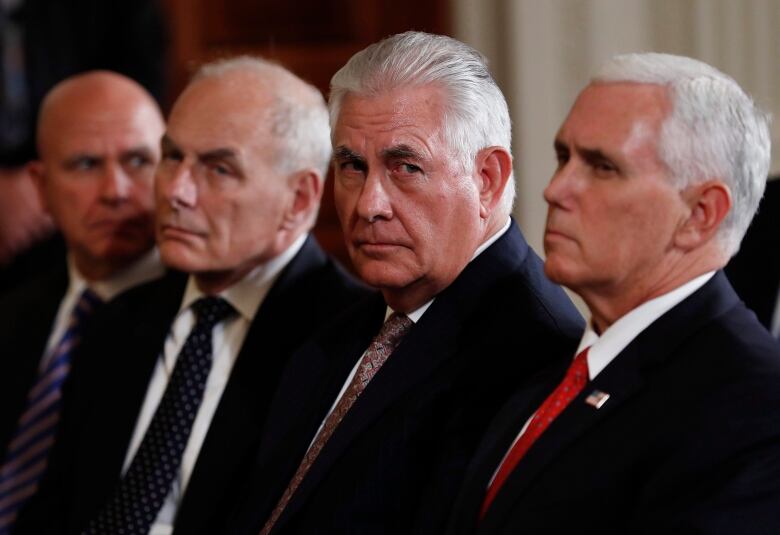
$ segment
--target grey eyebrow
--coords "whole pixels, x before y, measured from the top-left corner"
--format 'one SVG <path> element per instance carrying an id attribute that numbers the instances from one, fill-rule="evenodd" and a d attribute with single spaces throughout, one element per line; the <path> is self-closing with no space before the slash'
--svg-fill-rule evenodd
<path id="1" fill-rule="evenodd" d="M 364 157 L 356 152 L 342 145 L 337 147 L 334 149 L 333 158 L 336 160 L 365 161 Z"/>
<path id="2" fill-rule="evenodd" d="M 402 144 L 388 148 L 382 151 L 382 157 L 386 159 L 411 159 L 420 160 L 425 158 L 416 150 L 408 145 Z"/>

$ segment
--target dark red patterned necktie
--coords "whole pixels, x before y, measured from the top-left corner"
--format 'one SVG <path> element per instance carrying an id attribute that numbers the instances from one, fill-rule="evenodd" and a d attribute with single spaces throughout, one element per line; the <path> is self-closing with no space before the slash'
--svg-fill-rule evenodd
<path id="1" fill-rule="evenodd" d="M 488 489 L 480 511 L 480 519 L 483 518 L 501 487 L 522 458 L 538 438 L 566 407 L 581 391 L 588 382 L 588 368 L 587 361 L 588 347 L 577 355 L 567 371 L 563 380 L 541 405 L 532 418 L 526 430 L 515 443 L 505 458 Z"/>
<path id="2" fill-rule="evenodd" d="M 333 410 L 327 417 L 324 423 L 268 520 L 259 534 L 267 535 L 271 530 L 327 442 L 361 393 L 396 347 L 413 323 L 405 314 L 393 313 L 385 322 L 377 335 L 372 341 L 361 360 L 359 367 L 352 380 Z"/>

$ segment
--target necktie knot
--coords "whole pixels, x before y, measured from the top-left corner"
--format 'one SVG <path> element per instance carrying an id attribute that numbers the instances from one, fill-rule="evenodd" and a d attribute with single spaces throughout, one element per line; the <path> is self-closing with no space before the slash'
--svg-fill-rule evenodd
<path id="1" fill-rule="evenodd" d="M 73 316 L 79 321 L 83 321 L 90 316 L 98 308 L 103 304 L 103 300 L 92 290 L 90 288 L 86 288 L 81 294 L 73 310 Z"/>
<path id="2" fill-rule="evenodd" d="M 393 312 L 385 322 L 374 340 L 374 344 L 378 351 L 386 352 L 387 354 L 392 353 L 399 344 L 410 328 L 414 323 L 409 317 L 402 313 Z"/>
<path id="3" fill-rule="evenodd" d="M 235 312 L 235 308 L 222 297 L 208 296 L 199 299 L 192 304 L 192 307 L 196 317 L 198 327 L 206 329 L 211 329 L 215 325 Z"/>

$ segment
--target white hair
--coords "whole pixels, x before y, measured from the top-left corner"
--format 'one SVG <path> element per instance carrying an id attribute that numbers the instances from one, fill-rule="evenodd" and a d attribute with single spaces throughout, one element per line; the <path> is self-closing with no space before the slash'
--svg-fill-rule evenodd
<path id="1" fill-rule="evenodd" d="M 269 91 L 272 97 L 272 104 L 268 110 L 270 131 L 278 143 L 277 168 L 282 172 L 288 173 L 311 167 L 319 172 L 322 180 L 326 178 L 331 156 L 330 131 L 327 108 L 321 92 L 280 65 L 259 57 L 240 56 L 220 60 L 201 66 L 194 76 L 191 83 L 208 78 L 219 78 L 231 72 L 254 72 L 262 82 L 264 90 Z"/>
<path id="2" fill-rule="evenodd" d="M 718 230 L 717 236 L 725 253 L 730 256 L 735 254 L 763 195 L 770 164 L 770 149 L 769 116 L 757 107 L 752 100 L 731 77 L 704 63 L 690 58 L 658 53 L 617 55 L 602 66 L 592 80 L 593 83 L 629 82 L 660 85 L 667 88 L 673 110 L 663 123 L 658 143 L 658 155 L 670 170 L 671 178 L 680 188 L 715 178 L 723 181 L 730 189 L 733 201 L 732 209 Z"/>
<path id="3" fill-rule="evenodd" d="M 444 103 L 443 133 L 446 141 L 466 174 L 472 171 L 478 151 L 489 146 L 501 146 L 511 153 L 511 123 L 505 98 L 489 71 L 486 58 L 475 49 L 450 37 L 419 32 L 406 32 L 389 37 L 358 52 L 332 77 L 329 100 L 331 129 L 335 127 L 344 97 L 348 93 L 371 97 L 399 88 L 435 85 L 444 90 L 448 100 Z M 508 215 L 511 211 L 515 193 L 514 179 L 511 175 L 501 197 L 500 208 Z"/>

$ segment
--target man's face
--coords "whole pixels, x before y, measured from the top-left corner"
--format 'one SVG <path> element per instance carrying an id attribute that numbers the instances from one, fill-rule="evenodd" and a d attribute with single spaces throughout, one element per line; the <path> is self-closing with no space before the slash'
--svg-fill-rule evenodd
<path id="1" fill-rule="evenodd" d="M 203 281 L 212 279 L 219 289 L 237 281 L 259 264 L 281 253 L 279 230 L 283 224 L 284 207 L 292 202 L 294 195 L 287 177 L 275 169 L 277 155 L 265 111 L 271 100 L 254 92 L 237 90 L 235 85 L 219 79 L 204 79 L 189 87 L 176 103 L 171 113 L 167 131 L 162 143 L 163 157 L 158 169 L 156 186 L 157 208 L 157 239 L 163 261 L 174 268 L 198 275 Z M 257 85 L 250 80 L 246 84 Z"/>
<path id="2" fill-rule="evenodd" d="M 155 167 L 159 159 L 159 141 L 163 127 L 159 114 L 150 102 L 140 101 L 136 103 L 97 110 L 97 103 L 74 102 L 65 109 L 60 109 L 51 115 L 42 138 L 41 190 L 44 203 L 62 232 L 79 270 L 89 278 L 100 278 L 136 259 L 153 246 L 153 180 Z"/>
<path id="3" fill-rule="evenodd" d="M 335 202 L 350 256 L 359 275 L 367 283 L 382 290 L 388 303 L 398 310 L 409 311 L 423 304 L 452 282 L 468 262 L 480 241 L 479 195 L 476 178 L 464 172 L 442 136 L 444 94 L 437 87 L 426 86 L 418 88 L 395 90 L 369 99 L 349 94 L 345 97 L 334 132 Z"/>
<path id="4" fill-rule="evenodd" d="M 639 292 L 651 293 L 653 285 L 662 283 L 668 260 L 673 250 L 673 235 L 685 219 L 687 208 L 681 193 L 667 177 L 668 171 L 658 155 L 658 138 L 663 121 L 670 111 L 670 103 L 663 87 L 644 84 L 612 83 L 591 85 L 581 93 L 557 135 L 555 143 L 558 166 L 544 194 L 549 205 L 544 240 L 546 256 L 545 272 L 553 280 L 569 287 L 585 298 L 616 298 L 622 295 Z"/>

